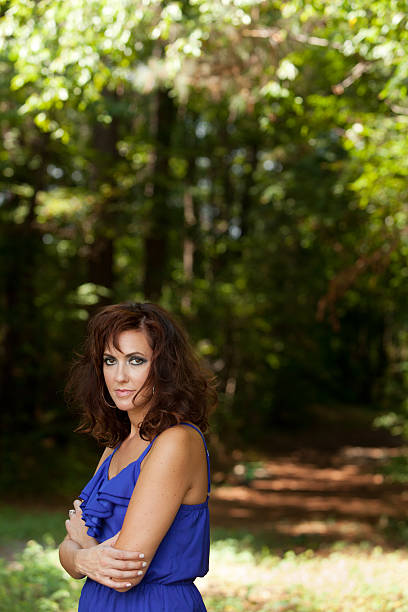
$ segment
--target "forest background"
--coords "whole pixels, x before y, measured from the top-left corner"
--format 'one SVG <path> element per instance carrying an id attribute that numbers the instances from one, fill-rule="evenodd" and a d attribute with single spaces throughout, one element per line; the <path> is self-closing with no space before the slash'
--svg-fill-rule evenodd
<path id="1" fill-rule="evenodd" d="M 211 418 L 210 444 L 215 492 L 213 517 L 235 521 L 249 512 L 252 523 L 227 538 L 213 530 L 213 574 L 204 590 L 208 610 L 273 612 L 408 611 L 405 491 L 388 485 L 372 463 L 383 451 L 374 445 L 402 446 L 408 433 L 408 18 L 405 0 L 233 0 L 0 0 L 0 357 L 1 401 L 0 421 L 1 555 L 11 555 L 30 538 L 42 539 L 45 527 L 55 539 L 44 548 L 32 541 L 17 564 L 0 564 L 0 610 L 74 610 L 79 590 L 56 567 L 55 544 L 62 535 L 66 508 L 92 473 L 101 449 L 75 432 L 79 416 L 64 401 L 64 386 L 74 354 L 80 351 L 89 317 L 102 305 L 122 301 L 155 301 L 169 309 L 186 327 L 196 350 L 218 378 L 219 406 Z M 364 549 L 330 548 L 318 556 L 323 539 L 366 540 Z M 407 458 L 403 454 L 396 458 L 400 479 L 407 480 Z M 271 456 L 286 449 L 296 452 L 284 461 L 272 461 Z M 364 444 L 372 464 L 361 469 Z M 252 527 L 264 529 L 251 539 Z"/>
<path id="2" fill-rule="evenodd" d="M 171 2 L 122 0 L 18 1 L 1 2 L 0 40 L 1 136 L 0 152 L 1 346 L 1 447 L 8 470 L 2 471 L 2 485 L 11 490 L 33 492 L 53 481 L 62 494 L 78 478 L 85 443 L 71 433 L 78 420 L 64 402 L 63 389 L 74 351 L 79 350 L 89 315 L 102 304 L 128 300 L 160 302 L 184 322 L 197 349 L 219 378 L 220 405 L 212 420 L 213 442 L 220 455 L 237 445 L 267 445 L 271 432 L 312 426 L 326 415 L 361 409 L 400 434 L 406 425 L 408 373 L 407 256 L 408 99 L 407 18 L 404 1 L 316 1 L 202 0 Z M 47 483 L 41 476 L 45 464 L 50 469 Z"/>

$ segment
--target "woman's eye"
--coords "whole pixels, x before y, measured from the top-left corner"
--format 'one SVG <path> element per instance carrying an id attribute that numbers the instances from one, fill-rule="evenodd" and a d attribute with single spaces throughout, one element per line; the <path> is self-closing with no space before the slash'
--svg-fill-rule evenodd
<path id="1" fill-rule="evenodd" d="M 146 362 L 145 361 L 145 360 L 141 358 L 135 357 L 133 357 L 129 360 L 132 365 L 140 365 Z"/>
<path id="2" fill-rule="evenodd" d="M 105 357 L 103 360 L 104 364 L 110 366 L 108 365 L 113 365 L 113 364 L 115 361 L 115 359 L 110 357 Z"/>
<path id="3" fill-rule="evenodd" d="M 138 366 L 143 364 L 147 361 L 143 358 L 142 358 L 134 356 L 134 357 L 129 358 L 128 364 L 129 363 L 132 365 L 136 365 Z M 104 357 L 103 360 L 104 365 L 109 366 L 114 365 L 116 362 L 116 358 L 110 357 Z"/>

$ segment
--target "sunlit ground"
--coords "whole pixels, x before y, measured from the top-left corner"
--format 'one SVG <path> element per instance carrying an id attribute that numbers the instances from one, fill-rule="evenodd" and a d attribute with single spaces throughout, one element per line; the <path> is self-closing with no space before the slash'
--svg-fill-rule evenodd
<path id="1" fill-rule="evenodd" d="M 407 518 L 408 489 L 404 482 L 393 482 L 385 477 L 386 466 L 396 459 L 407 461 L 405 448 L 342 447 L 335 452 L 300 450 L 262 462 L 250 462 L 238 464 L 235 477 L 229 485 L 216 487 L 212 494 L 211 509 L 213 525 L 247 529 L 254 533 L 260 529 L 266 534 L 271 534 L 275 545 L 280 541 L 283 549 L 289 545 L 300 551 L 307 547 L 315 549 L 341 540 L 350 543 L 366 541 L 383 546 L 390 545 L 390 531 Z"/>
<path id="2" fill-rule="evenodd" d="M 326 556 L 317 555 L 310 551 L 297 555 L 290 551 L 282 557 L 267 555 L 258 561 L 248 549 L 237 551 L 234 540 L 217 542 L 213 547 L 212 560 L 212 570 L 206 578 L 197 580 L 197 584 L 205 597 L 209 610 L 236 611 L 255 610 L 265 612 L 339 612 L 408 610 L 408 555 L 405 551 L 385 552 L 379 548 L 333 546 Z"/>

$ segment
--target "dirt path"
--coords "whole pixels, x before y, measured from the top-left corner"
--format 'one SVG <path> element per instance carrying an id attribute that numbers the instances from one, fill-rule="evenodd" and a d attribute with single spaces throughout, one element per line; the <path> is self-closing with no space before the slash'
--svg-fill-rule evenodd
<path id="1" fill-rule="evenodd" d="M 333 452 L 306 450 L 279 454 L 266 462 L 254 472 L 255 478 L 249 482 L 216 487 L 211 496 L 211 516 L 213 526 L 269 531 L 274 540 L 297 540 L 301 548 L 311 542 L 316 545 L 342 540 L 353 542 L 368 541 L 383 545 L 387 542 L 387 529 L 393 520 L 407 519 L 408 486 L 386 483 L 381 473 L 381 467 L 390 457 L 400 455 L 405 452 L 402 448 L 345 446 Z M 244 465 L 238 466 L 237 472 L 243 471 Z"/>

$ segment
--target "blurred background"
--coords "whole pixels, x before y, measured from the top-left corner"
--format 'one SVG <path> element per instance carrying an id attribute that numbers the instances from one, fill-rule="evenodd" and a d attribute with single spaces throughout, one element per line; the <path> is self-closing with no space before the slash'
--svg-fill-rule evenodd
<path id="1" fill-rule="evenodd" d="M 193 0 L 165 2 L 154 0 L 1 0 L 0 5 L 0 263 L 1 489 L 0 523 L 6 559 L 28 539 L 63 535 L 64 512 L 93 471 L 102 448 L 74 432 L 79 417 L 64 401 L 63 388 L 75 351 L 80 351 L 88 319 L 99 306 L 126 300 L 159 302 L 185 325 L 196 350 L 219 378 L 219 406 L 211 420 L 210 442 L 215 487 L 213 505 L 217 583 L 204 584 L 209 610 L 315 611 L 342 610 L 408 610 L 408 592 L 395 576 L 408 568 L 404 547 L 408 531 L 406 511 L 408 388 L 408 180 L 408 45 L 406 3 L 399 0 L 313 0 Z M 309 576 L 339 576 L 335 563 L 320 567 L 340 544 L 347 547 L 343 561 L 352 557 L 371 600 L 358 609 L 361 592 L 336 587 L 326 597 Z M 68 610 L 73 601 L 55 598 L 63 578 L 56 573 L 55 588 L 44 582 L 43 602 L 27 609 Z M 229 583 L 223 563 L 254 573 L 251 593 Z M 24 610 L 23 600 L 11 607 L 10 566 L 3 566 L 9 612 Z M 298 584 L 289 569 L 311 567 L 306 583 Z M 39 558 L 39 549 L 27 548 L 27 559 Z M 277 582 L 283 586 L 279 593 L 267 589 Z M 282 573 L 272 580 L 272 566 Z M 373 581 L 364 583 L 366 567 Z"/>

